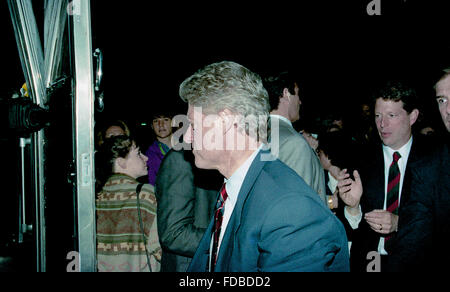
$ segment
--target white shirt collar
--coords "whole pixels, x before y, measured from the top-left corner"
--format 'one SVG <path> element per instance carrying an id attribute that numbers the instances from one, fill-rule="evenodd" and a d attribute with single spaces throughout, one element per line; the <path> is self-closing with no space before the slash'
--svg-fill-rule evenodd
<path id="1" fill-rule="evenodd" d="M 254 160 L 264 144 L 261 144 L 258 149 L 254 151 L 240 167 L 231 175 L 229 179 L 224 179 L 226 185 L 226 189 L 228 196 L 231 201 L 236 202 L 237 197 L 249 169 Z"/>
<path id="2" fill-rule="evenodd" d="M 385 157 L 385 161 L 390 161 L 392 162 L 394 152 L 399 152 L 401 156 L 399 162 L 402 161 L 405 166 L 411 149 L 413 138 L 413 136 L 411 136 L 407 143 L 397 150 L 395 150 L 383 144 L 383 152 Z"/>
<path id="3" fill-rule="evenodd" d="M 272 118 L 274 117 L 279 119 L 287 123 L 291 126 L 292 126 L 292 122 L 290 120 L 283 116 L 274 114 L 270 114 L 271 119 Z"/>

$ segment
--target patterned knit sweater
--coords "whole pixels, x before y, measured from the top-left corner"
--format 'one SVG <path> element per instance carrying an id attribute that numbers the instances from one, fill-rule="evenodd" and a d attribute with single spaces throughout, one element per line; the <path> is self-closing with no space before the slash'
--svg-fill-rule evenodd
<path id="1" fill-rule="evenodd" d="M 123 174 L 115 174 L 108 179 L 96 201 L 97 221 L 97 249 L 98 271 L 113 272 L 140 272 L 149 271 L 143 238 L 138 217 L 136 189 L 138 183 L 135 179 Z M 160 270 L 161 249 L 158 238 L 156 212 L 157 205 L 153 185 L 145 184 L 142 189 L 139 197 L 141 212 L 147 244 L 147 249 L 150 256 L 151 268 L 154 273 Z"/>

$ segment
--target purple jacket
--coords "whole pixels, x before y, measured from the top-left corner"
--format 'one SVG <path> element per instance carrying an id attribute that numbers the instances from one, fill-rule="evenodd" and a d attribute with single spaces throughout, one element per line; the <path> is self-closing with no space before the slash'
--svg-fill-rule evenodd
<path id="1" fill-rule="evenodd" d="M 147 164 L 148 168 L 148 175 L 149 183 L 153 185 L 154 186 L 155 184 L 157 173 L 159 169 L 161 163 L 165 155 L 170 149 L 167 145 L 156 140 L 153 144 L 151 144 L 145 153 L 145 154 L 148 158 Z"/>

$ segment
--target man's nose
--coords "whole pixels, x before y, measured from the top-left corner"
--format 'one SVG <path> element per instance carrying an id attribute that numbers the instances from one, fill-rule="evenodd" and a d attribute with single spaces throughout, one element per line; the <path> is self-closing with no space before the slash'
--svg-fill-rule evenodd
<path id="1" fill-rule="evenodd" d="M 380 120 L 380 126 L 383 128 L 387 126 L 387 120 L 383 117 L 381 117 Z"/>

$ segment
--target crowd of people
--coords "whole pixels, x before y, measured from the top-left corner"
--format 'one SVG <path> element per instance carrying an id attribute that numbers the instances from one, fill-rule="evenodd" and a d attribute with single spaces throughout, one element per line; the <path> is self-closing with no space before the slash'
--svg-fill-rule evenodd
<path id="1" fill-rule="evenodd" d="M 299 123 L 302 104 L 302 83 L 289 72 L 281 72 L 268 76 L 261 76 L 237 63 L 225 61 L 208 65 L 181 82 L 178 95 L 188 104 L 186 113 L 188 125 L 182 128 L 172 128 L 173 113 L 155 110 L 151 125 L 155 141 L 140 151 L 135 135 L 122 120 L 106 121 L 98 125 L 96 157 L 97 227 L 98 271 L 254 272 L 260 271 L 416 271 L 445 268 L 450 257 L 446 251 L 446 239 L 450 231 L 450 190 L 448 140 L 450 129 L 450 73 L 447 69 L 436 83 L 434 102 L 439 110 L 445 130 L 436 138 L 439 129 L 425 122 L 420 110 L 423 101 L 414 88 L 400 81 L 391 80 L 373 92 L 372 100 L 362 103 L 356 126 L 350 127 L 339 112 L 313 123 Z M 182 140 L 193 148 L 177 149 L 173 133 L 185 129 Z"/>

